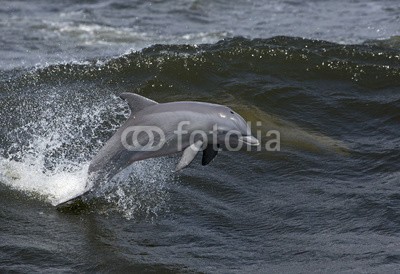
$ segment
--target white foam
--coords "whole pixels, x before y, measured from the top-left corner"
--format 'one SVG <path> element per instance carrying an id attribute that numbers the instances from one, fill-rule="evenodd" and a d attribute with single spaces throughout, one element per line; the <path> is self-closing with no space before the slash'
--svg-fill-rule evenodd
<path id="1" fill-rule="evenodd" d="M 89 24 L 81 23 L 77 24 L 72 22 L 50 22 L 46 21 L 45 23 L 49 26 L 49 29 L 61 35 L 67 35 L 86 45 L 101 44 L 126 43 L 126 44 L 137 43 L 145 42 L 149 40 L 148 34 L 145 32 L 139 32 L 132 28 L 116 27 L 100 25 L 96 24 Z"/>
<path id="2" fill-rule="evenodd" d="M 2 182 L 11 188 L 23 192 L 32 197 L 41 199 L 54 205 L 57 205 L 80 195 L 87 191 L 88 187 L 87 180 L 87 173 L 88 165 L 85 165 L 80 169 L 73 171 L 43 172 L 41 164 L 37 162 L 37 159 L 32 158 L 30 159 L 26 159 L 22 162 L 5 159 L 0 159 L 0 177 Z"/>

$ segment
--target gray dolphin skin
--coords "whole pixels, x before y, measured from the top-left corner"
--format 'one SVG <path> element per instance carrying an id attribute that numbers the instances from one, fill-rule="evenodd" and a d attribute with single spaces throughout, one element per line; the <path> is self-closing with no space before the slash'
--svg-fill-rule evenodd
<path id="1" fill-rule="evenodd" d="M 249 127 L 243 118 L 231 109 L 222 105 L 200 102 L 183 101 L 179 102 L 159 103 L 134 93 L 123 93 L 119 96 L 127 102 L 131 111 L 131 115 L 127 120 L 106 143 L 92 161 L 89 167 L 89 175 L 92 181 L 111 179 L 115 175 L 136 161 L 184 152 L 175 170 L 180 170 L 189 165 L 195 157 L 198 152 L 203 151 L 202 165 L 207 165 L 214 159 L 220 149 L 236 148 L 240 145 L 259 146 L 259 141 L 252 136 Z"/>

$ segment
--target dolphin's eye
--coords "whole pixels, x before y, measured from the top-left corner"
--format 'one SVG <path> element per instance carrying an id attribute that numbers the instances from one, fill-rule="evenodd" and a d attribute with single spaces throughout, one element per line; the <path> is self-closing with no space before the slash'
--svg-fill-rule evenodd
<path id="1" fill-rule="evenodd" d="M 230 113 L 232 114 L 236 114 L 231 110 Z"/>

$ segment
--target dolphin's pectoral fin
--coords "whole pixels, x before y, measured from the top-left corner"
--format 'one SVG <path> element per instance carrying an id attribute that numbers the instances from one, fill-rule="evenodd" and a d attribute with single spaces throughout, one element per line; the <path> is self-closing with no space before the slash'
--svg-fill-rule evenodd
<path id="1" fill-rule="evenodd" d="M 152 100 L 134 93 L 122 93 L 121 95 L 120 93 L 120 98 L 126 100 L 131 110 L 131 115 L 149 106 L 155 105 L 158 104 L 158 103 Z"/>
<path id="2" fill-rule="evenodd" d="M 218 148 L 216 151 L 213 144 L 208 144 L 210 145 L 207 145 L 206 149 L 203 150 L 202 165 L 207 165 L 216 157 L 218 153 Z"/>
<path id="3" fill-rule="evenodd" d="M 202 146 L 203 142 L 201 141 L 197 141 L 197 142 L 191 145 L 184 150 L 182 157 L 180 160 L 180 161 L 176 167 L 175 171 L 178 171 L 184 168 L 190 164 L 193 160 L 197 154 L 200 150 Z"/>

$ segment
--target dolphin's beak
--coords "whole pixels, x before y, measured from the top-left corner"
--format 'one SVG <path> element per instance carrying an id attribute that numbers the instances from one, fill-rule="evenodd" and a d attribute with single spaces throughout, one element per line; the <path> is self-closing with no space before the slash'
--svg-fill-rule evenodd
<path id="1" fill-rule="evenodd" d="M 250 135 L 248 136 L 243 136 L 239 137 L 239 141 L 243 142 L 245 144 L 253 146 L 257 146 L 261 144 L 260 143 L 257 138 L 254 137 Z"/>

